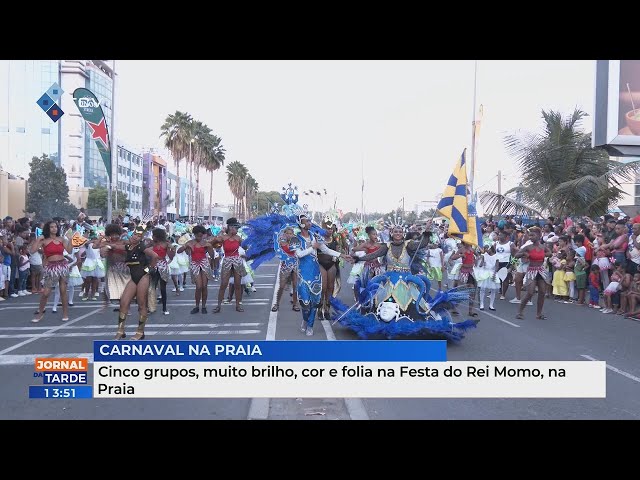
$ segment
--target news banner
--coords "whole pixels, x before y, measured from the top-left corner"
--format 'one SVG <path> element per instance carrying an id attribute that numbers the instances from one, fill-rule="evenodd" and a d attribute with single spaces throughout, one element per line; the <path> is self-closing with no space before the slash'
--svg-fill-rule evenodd
<path id="1" fill-rule="evenodd" d="M 383 340 L 325 342 L 311 341 L 147 341 L 141 342 L 95 341 L 93 358 L 35 358 L 34 379 L 41 379 L 43 383 L 29 386 L 29 397 L 36 399 L 142 398 L 460 398 L 606 398 L 606 363 L 597 361 L 502 361 L 472 362 L 446 361 L 446 341 L 399 341 Z M 93 361 L 93 384 L 89 384 L 89 360 Z"/>

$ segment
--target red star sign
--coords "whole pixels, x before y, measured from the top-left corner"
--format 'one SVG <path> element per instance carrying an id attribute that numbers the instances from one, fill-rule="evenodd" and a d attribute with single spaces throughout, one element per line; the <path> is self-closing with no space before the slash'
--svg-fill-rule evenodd
<path id="1" fill-rule="evenodd" d="M 105 146 L 108 147 L 107 138 L 107 130 L 104 117 L 99 124 L 91 123 L 92 122 L 87 122 L 90 127 L 91 127 L 92 131 L 92 139 L 100 139 Z"/>

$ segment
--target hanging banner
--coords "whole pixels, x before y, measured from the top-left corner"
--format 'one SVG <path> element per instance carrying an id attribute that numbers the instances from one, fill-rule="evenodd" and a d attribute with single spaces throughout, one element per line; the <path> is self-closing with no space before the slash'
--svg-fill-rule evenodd
<path id="1" fill-rule="evenodd" d="M 87 123 L 91 137 L 96 143 L 98 149 L 103 160 L 109 180 L 112 178 L 111 154 L 107 126 L 103 110 L 96 96 L 89 90 L 85 88 L 78 88 L 73 93 L 73 98 L 76 105 L 82 116 Z"/>

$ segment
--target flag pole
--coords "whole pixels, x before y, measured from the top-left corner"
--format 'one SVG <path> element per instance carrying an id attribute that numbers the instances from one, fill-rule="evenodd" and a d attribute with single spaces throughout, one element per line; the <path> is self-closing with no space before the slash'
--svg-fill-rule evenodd
<path id="1" fill-rule="evenodd" d="M 475 162 L 475 152 L 476 130 L 476 109 L 477 87 L 477 65 L 478 63 L 476 59 L 474 67 L 474 82 L 473 105 L 472 137 L 471 154 L 470 168 L 469 183 L 469 189 L 472 202 L 474 197 L 474 184 Z"/>
<path id="2" fill-rule="evenodd" d="M 111 137 L 110 135 L 111 151 L 111 172 L 113 176 L 114 167 L 117 171 L 117 146 L 114 140 L 114 136 L 115 130 L 114 126 L 115 110 L 115 79 L 116 75 L 115 70 L 116 60 L 113 60 L 112 77 L 112 89 L 111 106 L 112 112 L 110 129 Z M 118 194 L 117 181 L 115 187 L 115 209 L 117 212 L 118 206 L 118 201 L 117 192 Z M 111 206 L 111 199 L 109 199 L 109 206 Z"/>

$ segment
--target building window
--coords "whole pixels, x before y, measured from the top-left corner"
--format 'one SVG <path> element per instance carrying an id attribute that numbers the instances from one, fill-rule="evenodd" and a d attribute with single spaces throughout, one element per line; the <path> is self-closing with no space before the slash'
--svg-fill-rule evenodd
<path id="1" fill-rule="evenodd" d="M 16 132 L 19 133 L 25 133 L 25 128 L 23 127 L 16 127 Z"/>
<path id="2" fill-rule="evenodd" d="M 5 132 L 3 133 L 9 132 L 9 128 L 6 126 L 0 126 L 0 132 Z"/>
<path id="3" fill-rule="evenodd" d="M 635 195 L 636 197 L 640 197 L 640 185 L 635 185 Z M 637 204 L 637 203 L 638 202 L 634 203 Z"/>
<path id="4" fill-rule="evenodd" d="M 49 128 L 41 128 L 41 133 L 44 134 L 49 134 L 51 133 Z"/>

